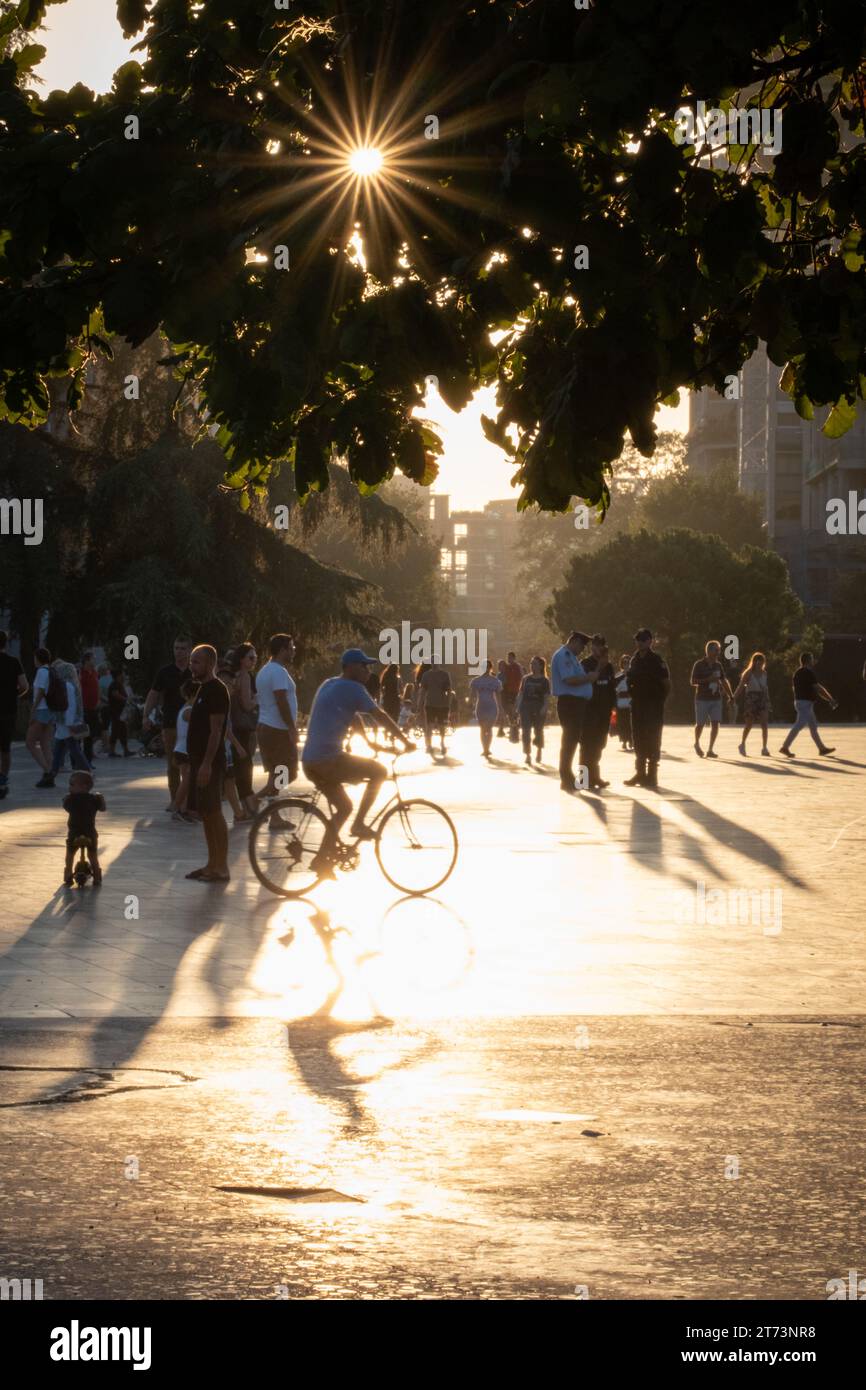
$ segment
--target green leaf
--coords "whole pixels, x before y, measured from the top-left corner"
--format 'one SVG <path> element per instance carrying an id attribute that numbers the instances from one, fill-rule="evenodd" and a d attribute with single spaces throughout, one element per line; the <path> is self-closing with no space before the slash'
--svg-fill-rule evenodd
<path id="1" fill-rule="evenodd" d="M 842 437 L 855 423 L 857 412 L 856 402 L 850 402 L 843 396 L 833 407 L 823 427 L 822 432 L 826 437 L 834 439 Z"/>
<path id="2" fill-rule="evenodd" d="M 802 419 L 809 421 L 814 418 L 814 410 L 812 402 L 806 394 L 799 394 L 794 396 L 794 404 L 796 412 Z"/>
<path id="3" fill-rule="evenodd" d="M 42 45 L 34 43 L 25 45 L 12 55 L 14 61 L 19 74 L 30 71 L 44 59 L 47 49 Z"/>

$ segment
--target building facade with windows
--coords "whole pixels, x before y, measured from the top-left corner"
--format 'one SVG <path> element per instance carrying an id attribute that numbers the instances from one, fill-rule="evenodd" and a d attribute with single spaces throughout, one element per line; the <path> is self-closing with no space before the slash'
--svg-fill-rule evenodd
<path id="1" fill-rule="evenodd" d="M 830 603 L 834 582 L 845 571 L 864 568 L 866 537 L 830 535 L 827 530 L 827 502 L 834 498 L 847 498 L 850 491 L 866 497 L 866 412 L 860 410 L 852 428 L 839 439 L 830 439 L 821 432 L 829 409 L 816 410 L 814 419 L 806 422 L 797 415 L 793 402 L 780 387 L 781 368 L 770 361 L 762 345 L 753 355 L 740 373 L 738 398 L 728 400 L 708 390 L 690 396 L 689 465 L 701 474 L 710 471 L 714 463 L 730 456 L 736 458 L 740 488 L 761 498 L 770 546 L 787 560 L 793 588 L 807 605 L 818 607 Z"/>
<path id="2" fill-rule="evenodd" d="M 507 604 L 516 553 L 519 518 L 513 498 L 487 502 L 483 511 L 450 511 L 450 497 L 433 493 L 430 498 L 430 526 L 440 548 L 440 571 L 449 588 L 450 598 L 446 621 L 448 626 L 487 631 L 487 651 L 494 662 L 505 653 L 513 639 L 507 629 Z"/>

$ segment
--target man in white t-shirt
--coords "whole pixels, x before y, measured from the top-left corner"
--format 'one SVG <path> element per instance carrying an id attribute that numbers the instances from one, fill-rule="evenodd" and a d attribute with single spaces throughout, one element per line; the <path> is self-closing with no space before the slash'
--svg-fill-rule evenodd
<path id="1" fill-rule="evenodd" d="M 294 643 L 291 634 L 280 633 L 273 636 L 269 643 L 270 659 L 256 675 L 256 694 L 259 706 L 257 737 L 263 763 L 268 775 L 268 780 L 262 796 L 276 796 L 275 776 L 278 771 L 284 772 L 288 783 L 295 781 L 298 771 L 297 698 L 295 682 L 287 670 L 294 656 Z"/>

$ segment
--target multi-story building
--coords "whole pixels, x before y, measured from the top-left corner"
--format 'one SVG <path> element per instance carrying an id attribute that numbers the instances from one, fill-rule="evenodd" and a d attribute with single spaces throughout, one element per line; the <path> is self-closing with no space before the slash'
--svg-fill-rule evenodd
<path id="1" fill-rule="evenodd" d="M 793 587 L 805 604 L 816 607 L 830 602 L 834 580 L 846 570 L 864 568 L 864 542 L 863 537 L 831 535 L 827 529 L 827 502 L 834 498 L 848 498 L 849 491 L 866 496 L 866 412 L 860 410 L 852 430 L 835 441 L 821 432 L 829 410 L 816 411 L 812 422 L 798 417 L 791 399 L 779 388 L 781 369 L 772 363 L 761 346 L 746 363 L 739 377 L 739 397 L 729 400 L 705 390 L 690 396 L 689 461 L 696 471 L 705 472 L 731 453 L 736 458 L 740 488 L 758 496 L 762 501 L 769 545 L 787 560 Z"/>
<path id="2" fill-rule="evenodd" d="M 451 597 L 447 613 L 447 626 L 487 631 L 487 651 L 493 659 L 504 655 L 513 638 L 508 631 L 506 614 L 519 519 L 513 498 L 487 502 L 483 511 L 450 511 L 449 495 L 432 494 L 430 498 L 430 518 L 432 530 L 439 542 L 441 575 L 449 585 Z"/>

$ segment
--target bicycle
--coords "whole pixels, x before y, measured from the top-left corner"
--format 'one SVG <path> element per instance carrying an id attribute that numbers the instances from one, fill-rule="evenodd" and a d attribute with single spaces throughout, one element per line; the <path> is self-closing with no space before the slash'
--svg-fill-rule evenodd
<path id="1" fill-rule="evenodd" d="M 312 795 L 279 798 L 258 811 L 250 828 L 248 846 L 251 865 L 259 882 L 271 892 L 290 899 L 305 896 L 323 880 L 335 877 L 335 871 L 352 872 L 360 862 L 360 841 L 344 842 L 335 830 L 332 821 L 319 804 L 324 794 L 317 790 Z M 371 821 L 376 859 L 385 878 L 397 889 L 411 896 L 421 896 L 440 887 L 450 875 L 457 860 L 458 838 L 453 822 L 441 807 L 423 798 L 403 799 L 397 781 L 396 762 L 407 751 L 370 743 L 372 750 L 392 757 L 391 777 L 395 785 L 394 794 Z"/>

